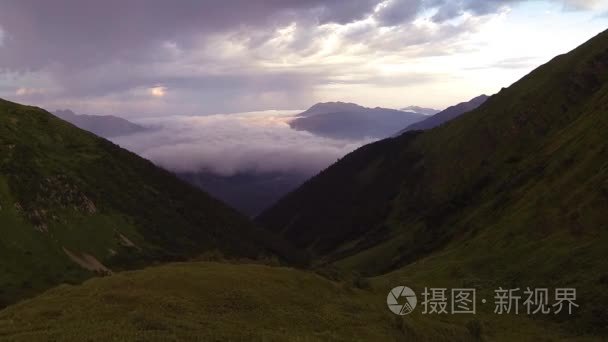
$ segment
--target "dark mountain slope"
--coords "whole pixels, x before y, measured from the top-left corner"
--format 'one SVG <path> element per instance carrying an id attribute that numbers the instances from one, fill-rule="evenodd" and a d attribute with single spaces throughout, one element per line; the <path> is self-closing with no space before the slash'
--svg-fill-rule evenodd
<path id="1" fill-rule="evenodd" d="M 0 100 L 0 304 L 12 302 L 21 297 L 65 281 L 77 281 L 97 273 L 143 265 L 155 261 L 184 259 L 209 250 L 218 250 L 228 255 L 251 257 L 279 250 L 282 245 L 267 234 L 253 226 L 247 219 L 223 204 L 132 153 L 56 118 L 43 110 Z"/>
<path id="2" fill-rule="evenodd" d="M 372 267 L 370 259 L 362 258 L 358 267 L 376 272 L 389 270 L 435 250 L 468 231 L 481 229 L 499 216 L 511 214 L 506 207 L 524 192 L 540 185 L 553 190 L 540 197 L 540 189 L 533 196 L 539 201 L 538 210 L 546 213 L 534 219 L 561 223 L 552 229 L 574 230 L 582 219 L 597 218 L 597 210 L 608 210 L 602 177 L 606 170 L 606 158 L 601 156 L 608 147 L 594 132 L 605 125 L 605 116 L 608 69 L 608 33 L 604 32 L 572 52 L 558 57 L 491 98 L 479 108 L 438 128 L 422 133 L 411 132 L 361 148 L 312 179 L 260 216 L 259 221 L 297 244 L 331 260 L 355 254 L 383 241 L 392 245 L 382 249 L 383 256 Z M 589 189 L 583 202 L 573 202 L 570 197 L 575 189 L 592 181 L 596 182 Z M 575 176 L 570 172 L 582 162 L 594 164 L 593 173 L 589 170 Z M 521 218 L 513 224 L 535 230 L 540 228 L 527 221 L 535 218 Z M 579 129 L 577 125 L 587 125 L 592 130 L 580 136 L 565 138 Z M 608 223 L 597 221 L 595 225 L 583 224 L 588 230 Z M 574 188 L 561 187 L 556 191 L 556 184 L 568 184 Z M 578 208 L 587 201 L 593 201 L 593 206 Z M 548 218 L 553 209 L 558 218 Z M 584 216 L 576 212 L 594 210 Z M 580 185 L 568 177 L 576 177 Z"/>
<path id="3" fill-rule="evenodd" d="M 456 105 L 448 107 L 448 108 L 430 117 L 407 127 L 398 134 L 401 134 L 409 131 L 418 130 L 427 130 L 436 127 L 478 107 L 488 99 L 488 96 L 484 95 L 477 96 L 469 101 L 460 103 Z"/>
<path id="4" fill-rule="evenodd" d="M 303 183 L 308 177 L 300 173 L 278 172 L 265 173 L 249 172 L 244 172 L 229 176 L 224 176 L 205 171 L 194 173 L 178 173 L 178 177 L 193 185 L 202 189 L 236 209 L 250 217 L 254 217 L 277 201 L 284 195 L 293 190 Z"/>
<path id="5" fill-rule="evenodd" d="M 546 320 L 556 321 L 571 331 L 606 335 L 608 331 L 607 259 L 608 229 L 608 139 L 608 34 L 607 30 L 568 54 L 559 56 L 534 71 L 510 87 L 491 97 L 479 108 L 432 130 L 409 132 L 359 149 L 306 183 L 258 218 L 266 226 L 316 254 L 318 263 L 330 263 L 335 267 L 373 274 L 389 273 L 379 277 L 387 289 L 406 281 L 419 291 L 425 287 L 476 287 L 481 293 L 480 298 L 491 298 L 497 288 L 524 288 L 576 288 L 579 308 L 571 315 L 530 316 L 538 326 Z"/>
<path id="6" fill-rule="evenodd" d="M 76 114 L 70 110 L 58 110 L 52 113 L 58 117 L 73 124 L 78 127 L 102 137 L 108 138 L 132 134 L 146 130 L 146 128 L 119 117 L 108 115 L 84 115 Z"/>

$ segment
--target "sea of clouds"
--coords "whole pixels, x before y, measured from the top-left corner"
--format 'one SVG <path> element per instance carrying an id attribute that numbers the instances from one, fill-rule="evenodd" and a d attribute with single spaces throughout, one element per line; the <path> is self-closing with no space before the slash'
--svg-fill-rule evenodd
<path id="1" fill-rule="evenodd" d="M 194 172 L 205 171 L 224 176 L 229 176 L 240 173 L 295 173 L 307 175 L 313 175 L 332 164 L 338 159 L 359 147 L 372 141 L 371 139 L 361 140 L 342 140 L 320 137 L 304 131 L 296 131 L 289 126 L 289 122 L 298 111 L 265 111 L 255 112 L 201 116 L 169 116 L 157 118 L 137 119 L 137 123 L 150 127 L 148 131 L 111 139 L 116 143 L 152 161 L 158 165 L 174 172 Z"/>

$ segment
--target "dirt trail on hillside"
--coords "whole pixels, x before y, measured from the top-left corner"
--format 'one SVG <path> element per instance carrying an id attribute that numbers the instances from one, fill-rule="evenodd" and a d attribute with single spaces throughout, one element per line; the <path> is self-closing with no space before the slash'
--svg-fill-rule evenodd
<path id="1" fill-rule="evenodd" d="M 86 253 L 83 253 L 79 256 L 66 248 L 62 247 L 64 252 L 69 258 L 80 266 L 90 271 L 100 274 L 105 275 L 109 275 L 114 273 L 93 256 Z"/>

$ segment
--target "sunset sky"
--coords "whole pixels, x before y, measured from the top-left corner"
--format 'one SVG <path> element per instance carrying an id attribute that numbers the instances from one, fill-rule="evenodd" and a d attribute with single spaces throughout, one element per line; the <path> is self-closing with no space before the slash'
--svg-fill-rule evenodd
<path id="1" fill-rule="evenodd" d="M 428 106 L 440 109 L 483 93 L 492 94 L 507 86 L 558 54 L 567 52 L 608 27 L 608 1 L 560 0 L 549 1 L 452 0 L 325 0 L 121 1 L 50 1 L 6 0 L 0 2 L 0 97 L 18 102 L 38 105 L 50 110 L 69 108 L 79 113 L 120 115 L 129 118 L 172 115 L 195 115 L 266 110 L 304 109 L 320 101 L 349 101 L 364 105 L 398 108 L 410 105 Z"/>

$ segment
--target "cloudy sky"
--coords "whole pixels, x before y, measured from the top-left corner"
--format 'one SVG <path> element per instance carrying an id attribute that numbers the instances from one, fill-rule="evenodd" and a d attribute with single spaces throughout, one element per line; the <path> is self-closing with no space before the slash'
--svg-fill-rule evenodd
<path id="1" fill-rule="evenodd" d="M 49 109 L 70 108 L 79 113 L 115 114 L 130 118 L 173 115 L 195 115 L 281 109 L 304 109 L 316 102 L 335 100 L 350 101 L 370 106 L 400 107 L 414 105 L 442 108 L 483 93 L 493 93 L 508 85 L 557 54 L 568 51 L 608 27 L 608 0 L 326 0 L 178 0 L 83 0 L 1 0 L 0 5 L 0 97 Z"/>

